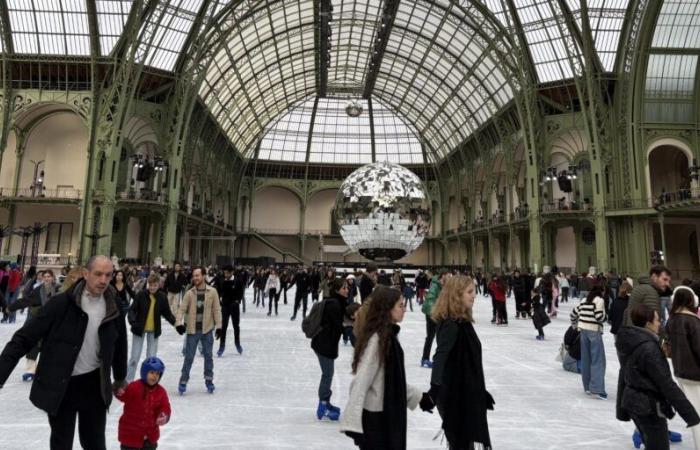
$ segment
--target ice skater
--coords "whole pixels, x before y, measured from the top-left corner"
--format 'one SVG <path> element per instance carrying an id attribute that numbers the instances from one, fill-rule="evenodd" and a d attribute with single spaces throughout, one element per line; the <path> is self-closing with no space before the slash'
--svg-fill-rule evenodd
<path id="1" fill-rule="evenodd" d="M 180 305 L 177 317 L 177 332 L 182 335 L 187 332 L 185 358 L 178 387 L 178 391 L 181 395 L 185 393 L 189 379 L 191 367 L 197 350 L 197 346 L 201 341 L 204 360 L 204 373 L 205 385 L 209 393 L 213 393 L 215 388 L 213 381 L 213 357 L 212 357 L 214 338 L 219 339 L 221 335 L 221 307 L 216 289 L 206 284 L 204 268 L 195 267 L 192 272 L 193 287 L 186 292 Z"/>
<path id="2" fill-rule="evenodd" d="M 159 428 L 169 422 L 171 414 L 171 409 L 167 392 L 159 383 L 162 378 L 165 368 L 163 363 L 158 357 L 149 357 L 142 363 L 140 371 L 140 379 L 131 383 L 125 388 L 119 389 L 115 394 L 116 398 L 125 404 L 123 413 L 119 421 L 118 438 L 121 445 L 121 450 L 156 450 L 160 434 Z M 167 297 L 164 298 L 167 306 Z"/>

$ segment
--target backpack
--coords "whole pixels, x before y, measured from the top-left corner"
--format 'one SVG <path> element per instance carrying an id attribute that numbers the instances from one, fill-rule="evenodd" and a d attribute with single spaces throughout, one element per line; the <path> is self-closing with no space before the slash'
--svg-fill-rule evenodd
<path id="1" fill-rule="evenodd" d="M 325 307 L 325 300 L 315 303 L 306 317 L 302 322 L 302 330 L 307 338 L 311 339 L 318 335 L 323 329 L 322 325 L 321 325 Z"/>

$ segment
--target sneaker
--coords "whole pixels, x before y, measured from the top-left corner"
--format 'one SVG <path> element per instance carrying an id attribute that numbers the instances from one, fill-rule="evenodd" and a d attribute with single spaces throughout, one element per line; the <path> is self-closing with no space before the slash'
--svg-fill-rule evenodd
<path id="1" fill-rule="evenodd" d="M 633 445 L 636 449 L 640 449 L 642 444 L 643 444 L 643 440 L 641 434 L 636 428 L 632 436 Z M 670 436 L 670 431 L 669 434 Z"/>
<path id="2" fill-rule="evenodd" d="M 34 377 L 34 374 L 30 373 L 24 373 L 22 376 L 22 381 L 25 382 L 29 382 L 33 381 Z"/>
<path id="3" fill-rule="evenodd" d="M 212 381 L 210 380 L 205 380 L 205 384 L 207 391 L 209 394 L 213 394 L 215 387 Z"/>
<path id="4" fill-rule="evenodd" d="M 590 396 L 591 395 L 591 391 L 587 390 L 585 390 L 585 394 Z"/>
<path id="5" fill-rule="evenodd" d="M 321 421 L 325 420 L 332 421 L 338 421 L 340 416 L 340 412 L 333 410 L 329 407 L 329 403 L 325 401 L 320 401 L 317 408 L 316 415 L 317 420 Z"/>
<path id="6" fill-rule="evenodd" d="M 179 383 L 178 387 L 178 391 L 180 395 L 184 395 L 186 391 L 187 386 L 186 383 Z"/>
<path id="7" fill-rule="evenodd" d="M 217 350 L 217 355 L 218 357 L 222 357 L 224 353 L 225 349 L 224 347 L 220 347 L 218 351 Z"/>
<path id="8" fill-rule="evenodd" d="M 296 316 L 292 316 L 290 319 L 290 321 L 294 321 L 296 318 Z"/>
<path id="9" fill-rule="evenodd" d="M 241 345 L 240 344 L 236 344 L 236 348 L 238 353 L 241 354 L 242 354 L 243 350 Z"/>
<path id="10" fill-rule="evenodd" d="M 676 443 L 678 442 L 682 442 L 682 434 L 677 432 L 669 431 L 668 434 L 669 441 L 672 442 Z"/>
<path id="11" fill-rule="evenodd" d="M 607 393 L 602 393 L 598 394 L 593 394 L 596 399 L 603 400 L 607 400 L 608 398 L 608 397 Z"/>
<path id="12" fill-rule="evenodd" d="M 425 359 L 421 361 L 421 367 L 426 368 L 432 369 L 433 367 L 433 362 L 427 359 Z"/>
<path id="13" fill-rule="evenodd" d="M 544 340 L 544 336 L 537 335 L 536 338 L 536 340 L 542 341 Z"/>

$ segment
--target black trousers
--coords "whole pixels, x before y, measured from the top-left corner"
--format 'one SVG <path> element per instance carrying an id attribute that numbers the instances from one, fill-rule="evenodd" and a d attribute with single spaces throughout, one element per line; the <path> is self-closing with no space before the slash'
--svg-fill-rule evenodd
<path id="1" fill-rule="evenodd" d="M 423 351 L 422 360 L 430 360 L 430 354 L 433 341 L 435 337 L 436 329 L 436 324 L 430 317 L 426 316 L 426 336 Z"/>
<path id="2" fill-rule="evenodd" d="M 564 302 L 568 302 L 568 299 L 569 287 L 562 287 L 561 290 L 561 301 Z"/>
<path id="3" fill-rule="evenodd" d="M 80 443 L 83 449 L 94 450 L 106 450 L 105 435 L 106 415 L 107 409 L 101 394 L 100 369 L 85 374 L 71 377 L 64 397 L 55 416 L 48 415 L 49 423 L 51 428 L 50 445 L 51 450 L 72 450 L 75 431 L 76 417 L 78 420 L 78 429 Z"/>
<path id="4" fill-rule="evenodd" d="M 405 298 L 404 306 L 409 306 L 412 313 L 413 309 L 413 298 L 411 297 L 407 297 L 409 298 Z"/>
<path id="5" fill-rule="evenodd" d="M 359 445 L 360 450 L 382 450 L 390 448 L 389 439 L 389 434 L 391 427 L 387 418 L 384 412 L 371 412 L 364 409 L 362 414 L 363 438 Z"/>
<path id="6" fill-rule="evenodd" d="M 268 314 L 271 314 L 272 311 L 273 301 L 274 303 L 275 314 L 277 315 L 278 311 L 278 304 L 280 297 L 281 292 L 276 292 L 278 291 L 274 288 L 269 289 L 268 298 L 269 310 Z"/>
<path id="7" fill-rule="evenodd" d="M 283 290 L 284 295 L 283 299 L 285 306 L 288 302 L 287 297 L 287 293 L 288 287 L 284 287 Z"/>
<path id="8" fill-rule="evenodd" d="M 293 317 L 296 317 L 299 307 L 303 302 L 303 316 L 305 319 L 307 310 L 308 300 L 308 293 L 303 293 L 297 292 L 295 295 L 295 299 Z"/>
<path id="9" fill-rule="evenodd" d="M 668 427 L 666 419 L 652 415 L 653 416 L 632 416 L 633 420 L 641 434 L 646 450 L 669 450 L 670 447 L 668 437 Z"/>
<path id="10" fill-rule="evenodd" d="M 502 323 L 508 323 L 506 302 L 504 301 L 494 301 L 494 305 L 497 313 L 497 317 L 501 322 Z"/>
<path id="11" fill-rule="evenodd" d="M 230 318 L 233 326 L 235 345 L 240 345 L 240 304 L 234 301 L 230 306 L 222 306 L 222 325 L 220 341 L 220 348 L 225 348 L 227 330 Z"/>
<path id="12" fill-rule="evenodd" d="M 153 450 L 157 448 L 157 443 L 152 443 L 146 439 L 145 439 L 143 444 L 142 446 L 137 448 L 135 447 L 128 447 L 123 445 L 121 446 L 121 450 Z"/>

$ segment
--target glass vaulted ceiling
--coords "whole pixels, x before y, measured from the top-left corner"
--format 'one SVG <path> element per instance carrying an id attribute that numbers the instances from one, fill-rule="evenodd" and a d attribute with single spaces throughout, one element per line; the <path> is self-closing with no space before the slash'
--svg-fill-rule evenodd
<path id="1" fill-rule="evenodd" d="M 539 83 L 550 83 L 573 76 L 566 42 L 580 40 L 583 21 L 587 16 L 600 65 L 606 71 L 613 71 L 628 0 L 400 0 L 377 73 L 372 78 L 372 95 L 413 125 L 431 160 L 442 158 L 513 98 L 501 62 L 485 49 L 488 36 L 464 14 L 465 9 L 482 4 L 510 31 L 513 25 L 523 32 Z M 313 0 L 247 0 L 241 6 L 266 12 L 266 18 L 235 26 L 208 73 L 200 95 L 239 150 L 250 155 L 267 126 L 293 106 L 318 92 L 315 32 L 317 19 Z M 71 56 L 90 56 L 88 10 L 86 0 L 6 0 L 14 53 Z M 386 0 L 329 0 L 333 7 L 330 63 L 328 67 L 327 92 L 357 93 L 359 97 L 368 82 L 370 64 L 378 39 Z M 152 41 L 144 44 L 147 65 L 172 72 L 205 0 L 164 0 L 151 2 L 162 15 Z M 665 0 L 654 41 L 654 47 L 697 48 L 700 35 L 697 22 L 699 3 L 695 0 Z M 111 55 L 123 31 L 133 3 L 129 0 L 94 0 L 101 56 Z M 230 1 L 214 0 L 218 12 Z"/>

